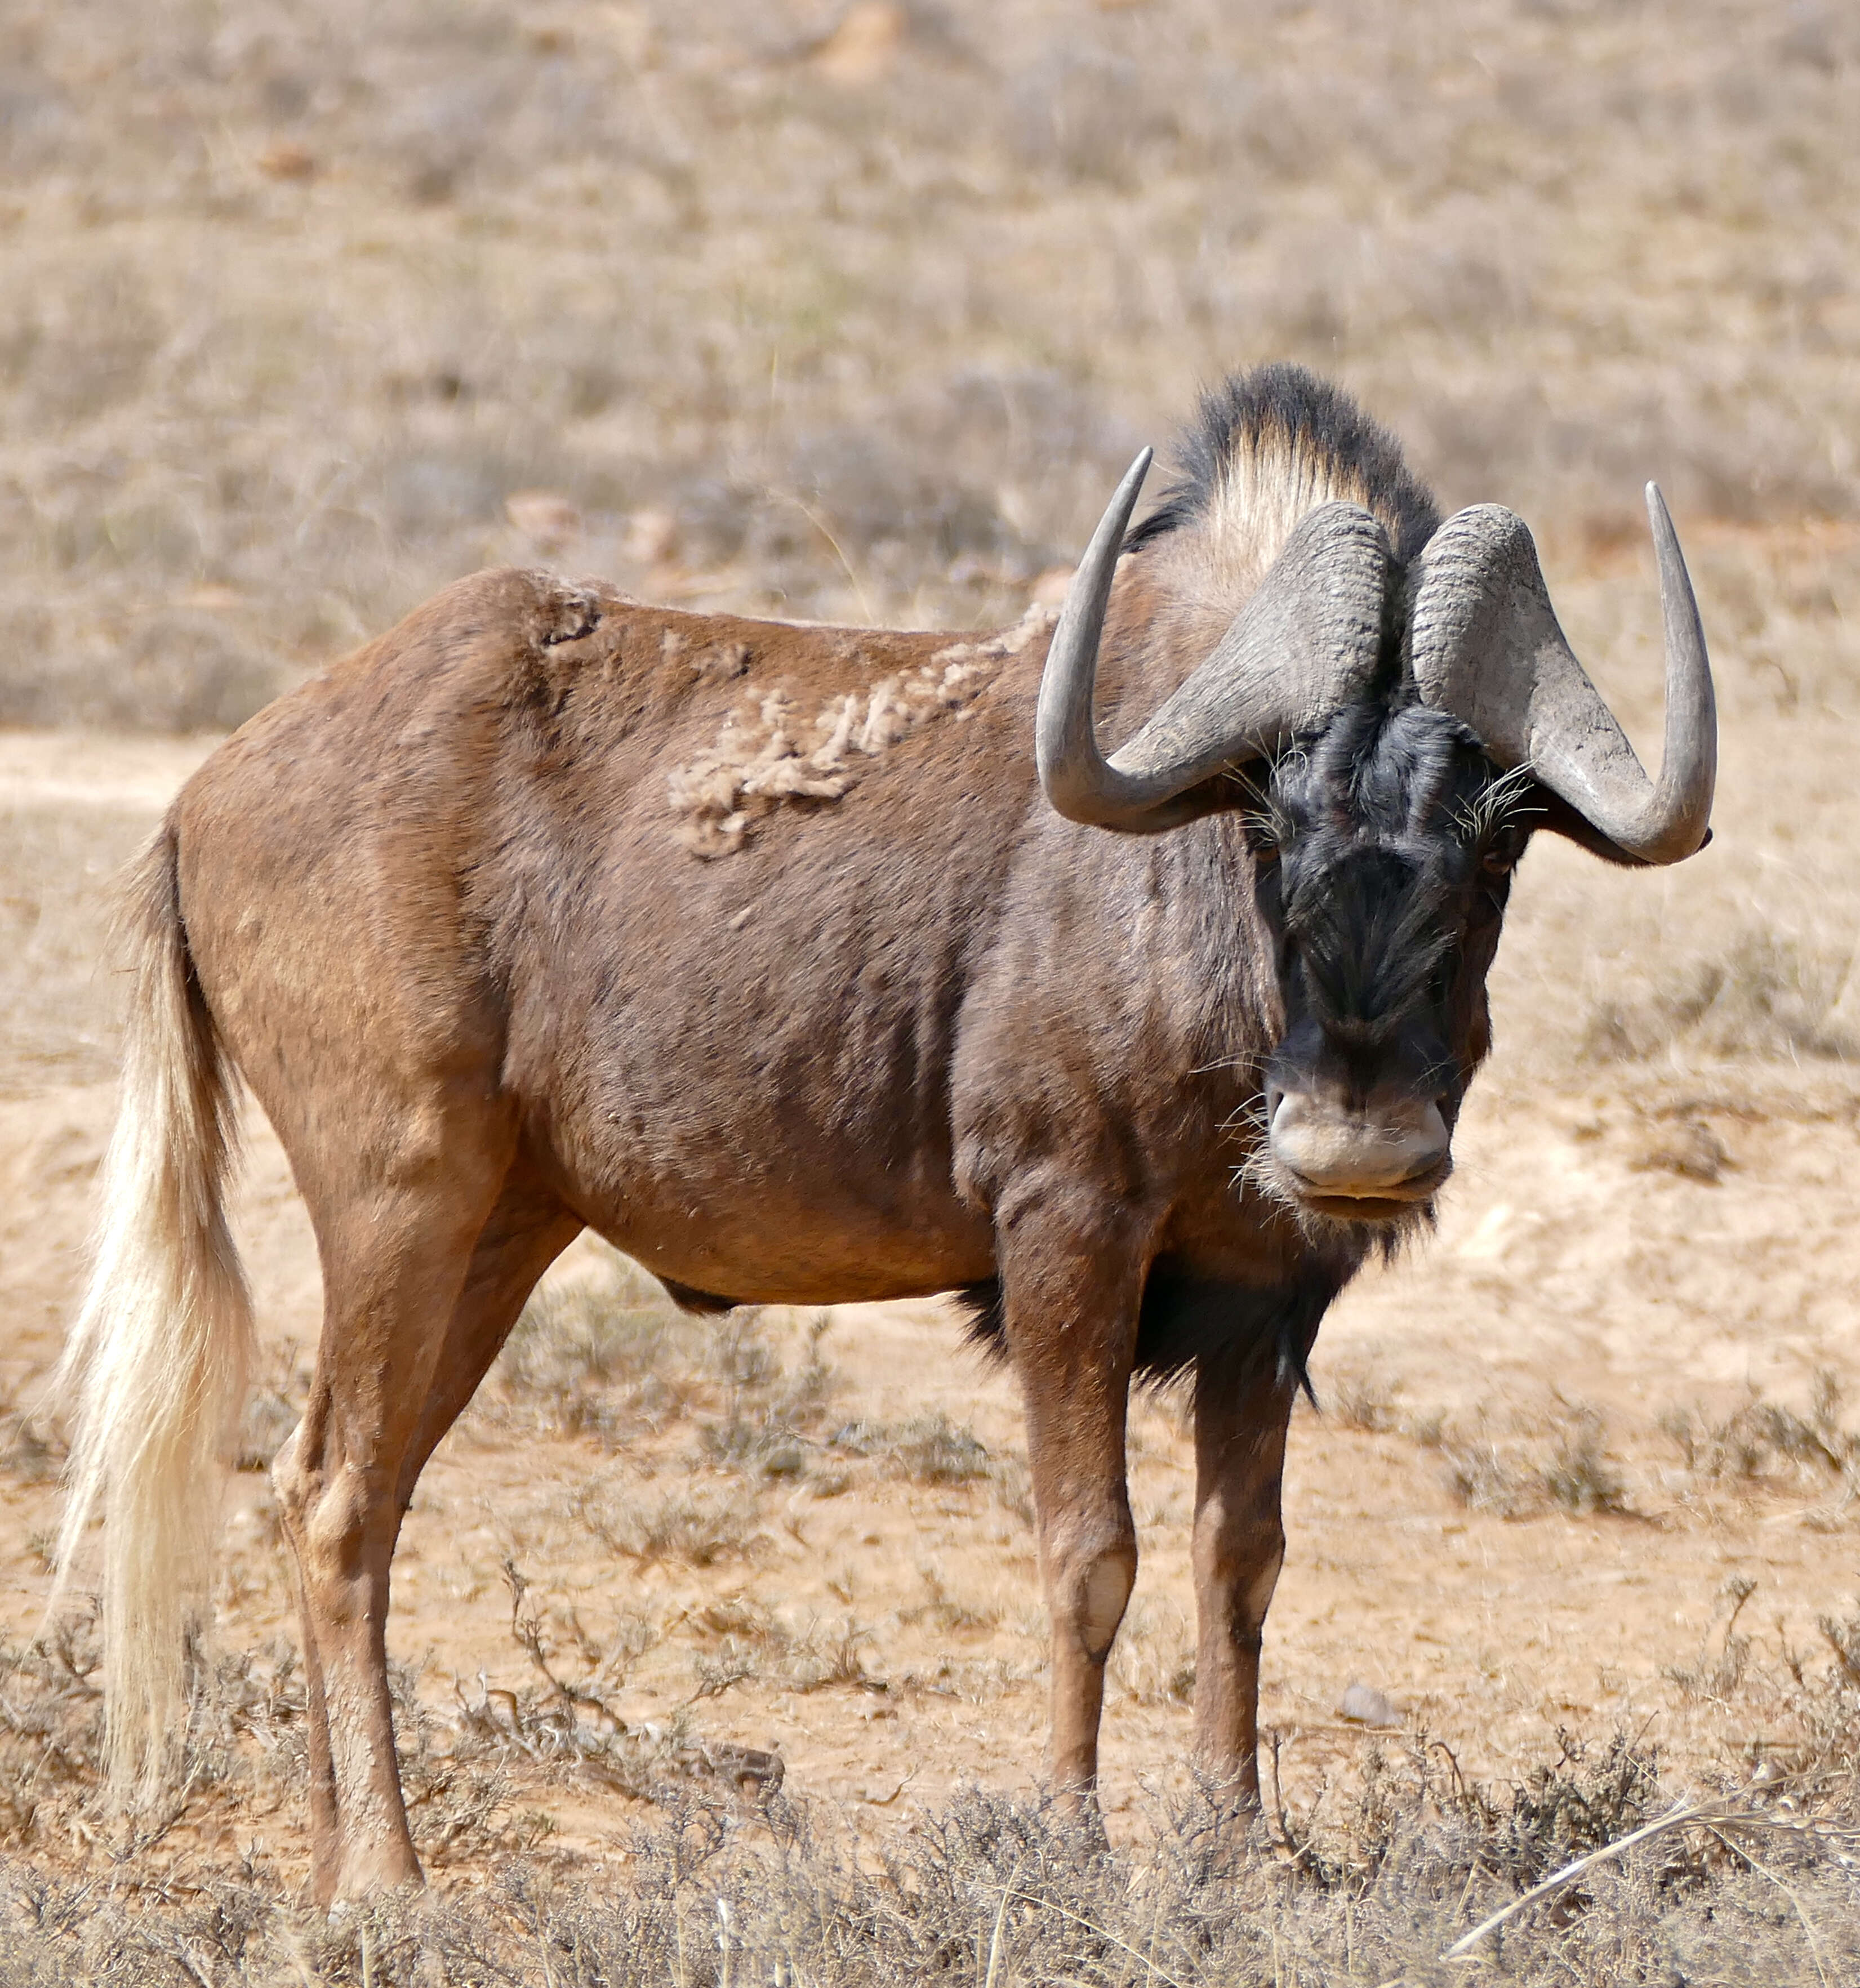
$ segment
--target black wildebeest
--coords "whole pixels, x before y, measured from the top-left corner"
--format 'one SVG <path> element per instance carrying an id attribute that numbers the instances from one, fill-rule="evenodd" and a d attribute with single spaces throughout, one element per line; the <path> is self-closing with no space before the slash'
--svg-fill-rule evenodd
<path id="1" fill-rule="evenodd" d="M 1561 634 L 1524 526 L 1496 506 L 1439 519 L 1388 436 L 1308 374 L 1280 367 L 1234 379 L 1206 398 L 1175 487 L 1127 536 L 1146 455 L 1112 500 L 1059 617 L 984 639 L 790 625 L 671 612 L 528 570 L 472 576 L 249 722 L 186 785 L 134 884 L 139 979 L 96 1277 L 68 1357 L 79 1400 L 64 1564 L 101 1512 L 110 1733 L 120 1784 L 158 1778 L 179 1703 L 181 1648 L 210 1546 L 215 1453 L 240 1398 L 249 1307 L 221 1211 L 238 1073 L 276 1127 L 315 1224 L 325 1315 L 309 1405 L 273 1468 L 301 1591 L 316 1887 L 325 1898 L 418 1877 L 395 1767 L 384 1644 L 391 1553 L 420 1471 L 495 1357 L 539 1273 L 585 1225 L 648 1265 L 683 1303 L 817 1303 L 959 1290 L 1020 1378 L 1051 1641 L 1052 1775 L 1081 1800 L 1094 1783 L 1104 1666 L 1136 1570 L 1123 1446 L 1133 1376 L 1192 1376 L 1196 1452 L 1197 1756 L 1240 1804 L 1253 1799 L 1260 1631 L 1283 1555 L 1279 1483 L 1290 1404 L 1324 1310 L 1369 1252 L 1423 1220 L 1449 1171 L 1452 1124 L 1490 1037 L 1485 989 L 1514 866 L 1534 828 L 1551 827 L 1624 864 L 1676 861 L 1705 840 L 1716 754 L 1710 669 L 1678 542 L 1650 486 L 1668 647 L 1664 764 L 1652 783 Z"/>

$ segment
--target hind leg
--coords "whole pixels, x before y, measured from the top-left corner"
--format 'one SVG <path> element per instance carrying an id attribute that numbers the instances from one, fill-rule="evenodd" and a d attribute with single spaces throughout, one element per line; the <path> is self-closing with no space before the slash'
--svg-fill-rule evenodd
<path id="1" fill-rule="evenodd" d="M 426 1408 L 483 1231 L 498 1205 L 515 1144 L 512 1128 L 483 1110 L 445 1126 L 429 1151 L 444 1158 L 336 1192 L 325 1181 L 308 1185 L 324 1274 L 324 1323 L 306 1412 L 272 1466 L 284 1528 L 296 1562 L 308 1685 L 314 1894 L 322 1901 L 419 1880 L 397 1773 L 384 1645 L 390 1563 L 403 1510 L 403 1475 L 426 1425 Z"/>
<path id="2" fill-rule="evenodd" d="M 402 1465 L 398 1501 L 403 1513 L 411 1505 L 421 1471 L 477 1389 L 504 1344 L 540 1276 L 585 1226 L 549 1189 L 529 1175 L 519 1161 L 479 1236 L 420 1417 Z"/>
<path id="3" fill-rule="evenodd" d="M 583 1226 L 553 1195 L 521 1172 L 521 1163 L 508 1179 L 479 1236 L 433 1368 L 427 1395 L 402 1458 L 396 1496 L 396 1523 L 410 1506 L 421 1471 L 483 1379 L 540 1275 Z M 313 1634 L 310 1594 L 300 1573 L 297 1584 L 300 1620 L 303 1622 L 309 1710 L 309 1795 L 316 1893 L 324 1903 L 336 1894 L 343 1860 L 343 1832 L 322 1655 Z"/>

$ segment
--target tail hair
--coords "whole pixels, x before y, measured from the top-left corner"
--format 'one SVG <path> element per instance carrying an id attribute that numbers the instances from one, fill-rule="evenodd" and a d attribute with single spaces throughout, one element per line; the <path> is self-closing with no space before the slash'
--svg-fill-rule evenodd
<path id="1" fill-rule="evenodd" d="M 252 1334 L 250 1297 L 223 1211 L 224 1188 L 237 1148 L 237 1082 L 195 975 L 180 911 L 175 832 L 169 822 L 143 854 L 128 877 L 122 921 L 135 972 L 117 1121 L 106 1159 L 90 1282 L 54 1383 L 70 1415 L 71 1446 L 52 1608 L 58 1608 L 71 1586 L 93 1521 L 101 1520 L 100 1591 L 107 1756 L 110 1791 L 119 1800 L 146 1806 L 158 1796 L 184 1745 L 188 1718 L 187 1666 L 190 1640 L 208 1605 L 222 1471 L 244 1403 Z"/>

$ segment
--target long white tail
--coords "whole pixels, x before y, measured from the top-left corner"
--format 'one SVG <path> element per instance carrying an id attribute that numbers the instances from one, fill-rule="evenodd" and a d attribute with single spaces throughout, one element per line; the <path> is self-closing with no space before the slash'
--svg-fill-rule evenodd
<path id="1" fill-rule="evenodd" d="M 223 1186 L 236 1148 L 235 1083 L 195 976 L 178 906 L 175 835 L 166 823 L 131 872 L 123 913 L 137 979 L 126 1044 L 120 1114 L 103 1169 L 103 1198 L 90 1287 L 65 1352 L 56 1384 L 71 1410 L 72 1445 L 53 1607 L 71 1581 L 93 1520 L 102 1520 L 103 1665 L 110 1782 L 117 1797 L 147 1803 L 159 1794 L 187 1729 L 186 1660 L 189 1630 L 208 1604 L 222 1458 L 243 1405 L 252 1337 L 250 1299 L 222 1209 Z"/>

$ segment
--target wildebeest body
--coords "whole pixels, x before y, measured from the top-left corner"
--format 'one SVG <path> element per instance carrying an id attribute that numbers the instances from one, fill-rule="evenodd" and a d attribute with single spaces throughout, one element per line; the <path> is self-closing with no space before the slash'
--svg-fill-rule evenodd
<path id="1" fill-rule="evenodd" d="M 1278 1487 L 1292 1395 L 1324 1307 L 1365 1257 L 1428 1219 L 1465 1090 L 1490 1042 L 1484 990 L 1513 868 L 1534 826 L 1554 826 L 1618 861 L 1679 860 L 1703 838 L 1715 740 L 1708 670 L 1671 523 L 1652 501 L 1669 646 L 1666 763 L 1650 784 L 1557 631 L 1522 523 L 1490 506 L 1437 521 L 1389 440 L 1309 375 L 1270 368 L 1209 397 L 1186 481 L 1126 543 L 1140 461 L 1099 526 L 1062 617 L 979 637 L 846 631 L 671 613 L 539 573 L 477 575 L 251 722 L 188 783 L 134 882 L 140 989 L 96 1277 L 68 1357 L 83 1388 L 63 1557 L 93 1506 L 105 1512 L 112 1752 L 153 1780 L 174 1724 L 187 1594 L 206 1552 L 214 1445 L 239 1398 L 249 1311 L 220 1211 L 235 1070 L 270 1116 L 312 1215 L 324 1275 L 324 1326 L 309 1405 L 273 1469 L 302 1587 L 316 1886 L 324 1896 L 418 1876 L 397 1782 L 384 1651 L 390 1560 L 421 1468 L 487 1371 L 543 1269 L 587 1226 L 640 1259 L 686 1303 L 820 1303 L 958 1290 L 1020 1377 L 1052 1647 L 1053 1777 L 1075 1798 L 1094 1783 L 1104 1672 L 1137 1564 L 1123 1462 L 1127 1391 L 1140 1371 L 1193 1379 L 1197 1757 L 1241 1807 L 1253 1801 L 1260 1637 L 1283 1550 Z"/>
<path id="2" fill-rule="evenodd" d="M 1273 1040 L 1273 1009 L 1239 825 L 1221 815 L 1168 837 L 1108 838 L 1053 816 L 1030 778 L 1031 719 L 1044 636 L 1027 644 L 975 702 L 891 747 L 844 798 L 790 803 L 735 854 L 695 861 L 667 808 L 666 769 L 712 739 L 742 688 L 696 680 L 662 638 L 694 620 L 526 573 L 468 580 L 306 691 L 262 714 L 187 791 L 179 811 L 181 904 L 197 969 L 232 1056 L 281 1129 L 313 1110 L 355 1110 L 364 1073 L 304 1061 L 315 1016 L 390 1006 L 394 1064 L 418 1060 L 508 1105 L 525 1158 L 580 1219 L 678 1285 L 739 1302 L 817 1303 L 938 1292 L 993 1276 L 989 1205 L 1006 1178 L 1057 1151 L 1155 1216 L 1159 1241 L 1199 1272 L 1256 1281 L 1270 1225 L 1231 1188 L 1240 1149 L 1229 1121 L 1250 1091 L 1247 1062 Z M 780 624 L 739 624 L 749 668 L 824 701 L 951 645 L 945 636 L 847 639 L 830 668 Z M 289 925 L 288 952 L 252 945 L 254 926 Z M 582 604 L 593 625 L 579 639 L 550 640 Z M 380 879 L 433 878 L 418 894 Z"/>

